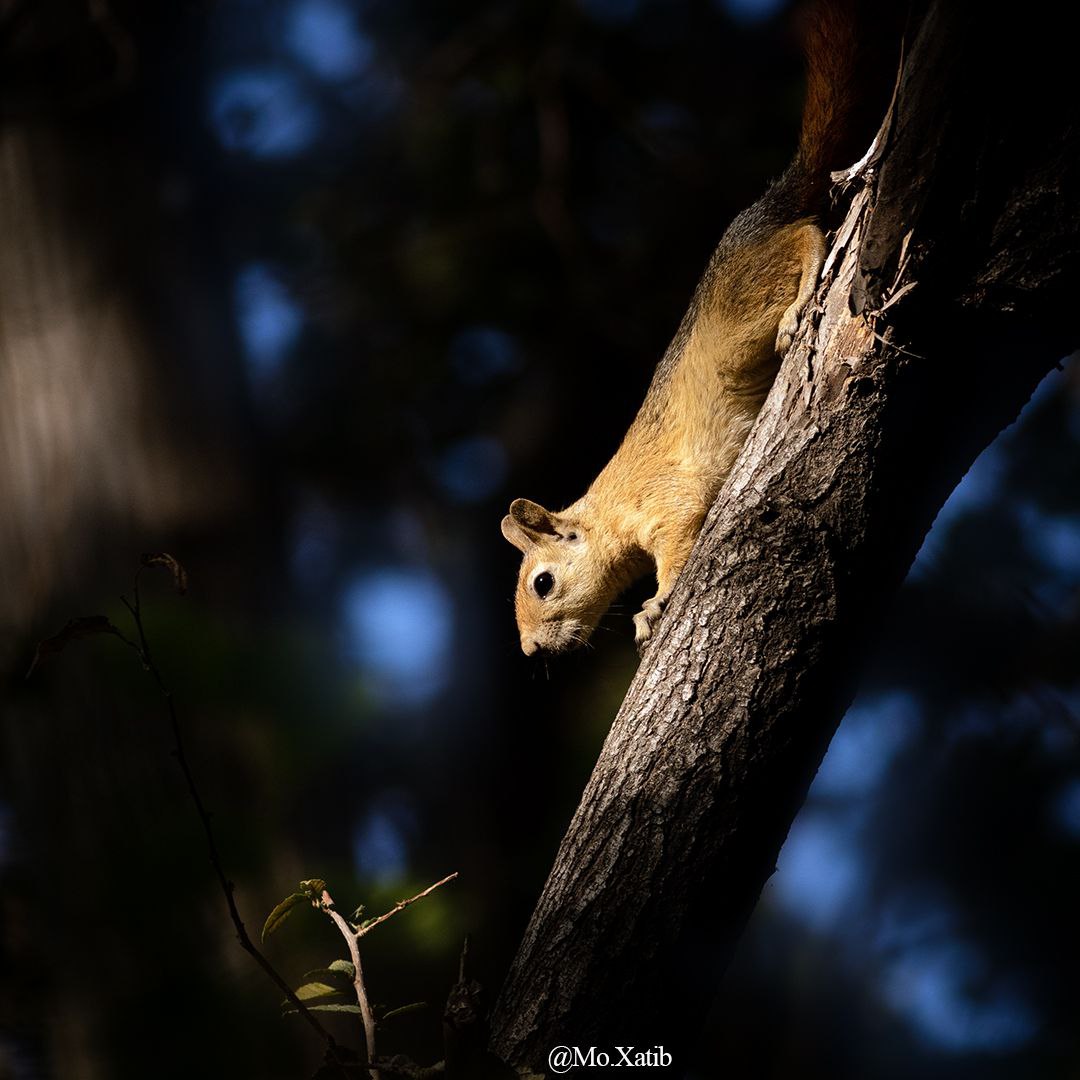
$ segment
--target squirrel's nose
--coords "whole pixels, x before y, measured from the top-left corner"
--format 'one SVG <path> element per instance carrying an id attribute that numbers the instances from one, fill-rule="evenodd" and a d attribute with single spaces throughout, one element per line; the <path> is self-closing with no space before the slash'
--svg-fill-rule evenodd
<path id="1" fill-rule="evenodd" d="M 534 638 L 530 638 L 522 637 L 521 642 L 522 651 L 527 656 L 532 656 L 540 649 L 539 641 Z"/>

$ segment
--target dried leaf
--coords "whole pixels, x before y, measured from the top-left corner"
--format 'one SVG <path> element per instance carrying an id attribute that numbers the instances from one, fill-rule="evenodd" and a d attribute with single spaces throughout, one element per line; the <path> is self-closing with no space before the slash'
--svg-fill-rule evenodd
<path id="1" fill-rule="evenodd" d="M 303 892 L 297 892 L 292 894 L 277 905 L 269 915 L 262 930 L 261 938 L 263 942 L 282 925 L 298 904 L 309 902 L 309 897 Z"/>
<path id="2" fill-rule="evenodd" d="M 154 552 L 141 554 L 141 564 L 145 567 L 161 567 L 167 569 L 172 575 L 174 587 L 177 593 L 181 595 L 186 593 L 188 585 L 187 572 L 181 563 L 173 555 L 163 552 Z"/>
<path id="3" fill-rule="evenodd" d="M 27 679 L 46 656 L 60 652 L 72 641 L 99 634 L 111 634 L 122 637 L 118 629 L 103 614 L 71 619 L 59 633 L 39 642 L 32 662 L 26 674 Z"/>

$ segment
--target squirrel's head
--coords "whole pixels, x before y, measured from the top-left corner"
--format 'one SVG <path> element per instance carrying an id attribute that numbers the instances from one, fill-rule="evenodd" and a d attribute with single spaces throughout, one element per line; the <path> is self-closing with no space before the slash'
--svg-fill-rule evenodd
<path id="1" fill-rule="evenodd" d="M 522 649 L 525 654 L 564 652 L 584 644 L 599 621 L 611 600 L 607 586 L 610 575 L 601 554 L 590 540 L 589 529 L 572 511 L 553 513 L 527 499 L 515 499 L 501 525 L 504 537 L 522 552 L 523 558 L 516 591 L 515 608 Z"/>

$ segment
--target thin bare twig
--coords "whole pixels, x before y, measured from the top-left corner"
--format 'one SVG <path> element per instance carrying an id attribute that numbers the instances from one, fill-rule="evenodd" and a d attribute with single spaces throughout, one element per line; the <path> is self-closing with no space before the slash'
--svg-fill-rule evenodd
<path id="1" fill-rule="evenodd" d="M 364 936 L 376 927 L 407 907 L 430 894 L 436 889 L 456 879 L 460 875 L 455 871 L 411 898 L 397 902 L 393 908 L 379 917 L 363 923 L 356 931 L 356 937 L 359 938 Z"/>
<path id="2" fill-rule="evenodd" d="M 332 919 L 346 941 L 354 971 L 353 983 L 364 1027 L 370 1073 L 372 1080 L 380 1080 L 379 1069 L 372 1064 L 375 1060 L 375 1046 L 376 1024 L 365 985 L 359 949 L 359 940 L 376 927 L 407 907 L 430 894 L 436 889 L 456 879 L 460 875 L 455 871 L 409 899 L 398 901 L 394 907 L 379 917 L 355 926 L 337 911 L 332 898 L 324 888 L 317 906 Z"/>

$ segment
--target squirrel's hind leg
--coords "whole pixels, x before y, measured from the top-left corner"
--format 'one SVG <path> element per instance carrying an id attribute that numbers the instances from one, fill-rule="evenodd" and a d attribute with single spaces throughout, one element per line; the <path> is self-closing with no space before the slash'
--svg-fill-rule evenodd
<path id="1" fill-rule="evenodd" d="M 800 249 L 801 272 L 797 295 L 794 301 L 785 311 L 779 323 L 776 341 L 776 353 L 783 358 L 792 343 L 802 314 L 814 294 L 826 253 L 825 239 L 820 227 L 808 222 L 799 229 L 797 242 Z"/>

